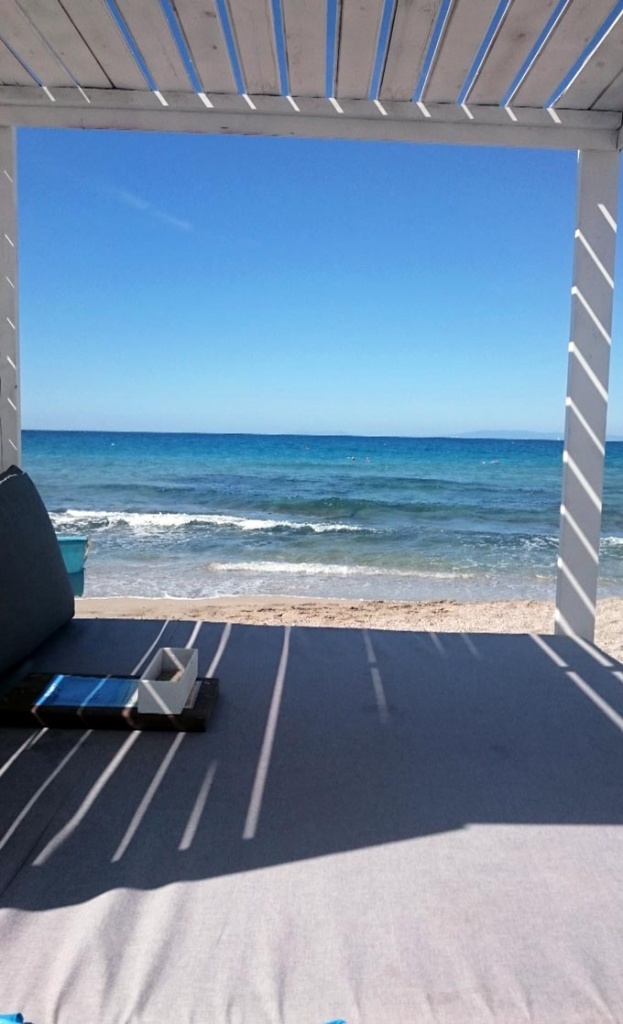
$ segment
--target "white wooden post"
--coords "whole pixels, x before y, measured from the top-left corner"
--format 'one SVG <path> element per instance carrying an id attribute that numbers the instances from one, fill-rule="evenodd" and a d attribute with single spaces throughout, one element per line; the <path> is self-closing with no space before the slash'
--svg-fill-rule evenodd
<path id="1" fill-rule="evenodd" d="M 580 151 L 578 161 L 578 186 L 567 390 L 560 538 L 555 618 L 555 632 L 593 640 L 594 633 L 598 574 L 610 354 L 619 169 L 619 152 Z"/>
<path id="2" fill-rule="evenodd" d="M 17 291 L 17 230 L 15 132 L 14 128 L 0 127 L 0 472 L 13 464 L 19 464 L 21 457 L 21 433 L 19 387 L 19 359 Z"/>

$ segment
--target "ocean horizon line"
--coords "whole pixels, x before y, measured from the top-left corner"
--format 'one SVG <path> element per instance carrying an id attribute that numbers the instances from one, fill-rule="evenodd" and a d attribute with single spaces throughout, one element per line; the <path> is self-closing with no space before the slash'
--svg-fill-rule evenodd
<path id="1" fill-rule="evenodd" d="M 347 432 L 301 432 L 281 431 L 157 430 L 138 430 L 91 428 L 62 428 L 22 427 L 22 434 L 54 434 L 75 435 L 82 434 L 147 436 L 223 437 L 267 437 L 282 438 L 367 439 L 441 441 L 454 440 L 503 441 L 549 441 L 562 444 L 565 436 L 556 432 L 513 431 L 506 430 L 492 431 L 480 431 L 446 434 L 362 434 Z M 623 443 L 623 435 L 606 435 L 606 443 Z"/>

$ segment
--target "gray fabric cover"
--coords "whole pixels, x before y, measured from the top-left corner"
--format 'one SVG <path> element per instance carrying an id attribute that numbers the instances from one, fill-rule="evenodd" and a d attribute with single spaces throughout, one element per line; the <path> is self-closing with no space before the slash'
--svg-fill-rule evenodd
<path id="1" fill-rule="evenodd" d="M 33 670 L 139 672 L 159 646 L 196 646 L 200 673 L 220 676 L 221 700 L 206 734 L 0 729 L 0 1010 L 19 1011 L 34 1024 L 322 1024 L 618 1024 L 623 1021 L 623 668 L 591 646 L 563 637 L 500 636 L 266 627 L 184 622 L 73 620 L 32 657 Z"/>
<path id="2" fill-rule="evenodd" d="M 74 600 L 69 579 L 49 516 L 43 502 L 30 478 L 15 466 L 0 475 L 0 675 L 27 656 L 74 614 Z"/>

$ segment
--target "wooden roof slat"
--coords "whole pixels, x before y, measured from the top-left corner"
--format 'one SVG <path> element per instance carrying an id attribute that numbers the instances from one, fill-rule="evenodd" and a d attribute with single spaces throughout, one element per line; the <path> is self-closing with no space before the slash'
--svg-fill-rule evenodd
<path id="1" fill-rule="evenodd" d="M 469 94 L 468 102 L 497 104 L 501 103 L 519 72 L 556 6 L 558 0 L 513 0 L 490 48 Z"/>
<path id="2" fill-rule="evenodd" d="M 589 109 L 607 92 L 620 73 L 623 66 L 623 18 L 616 23 L 583 69 L 561 98 L 559 106 L 566 107 L 578 105 Z"/>
<path id="3" fill-rule="evenodd" d="M 456 102 L 498 5 L 498 0 L 480 0 L 476 5 L 470 0 L 456 0 L 442 38 L 434 65 L 423 94 L 423 99 L 432 102 Z"/>
<path id="4" fill-rule="evenodd" d="M 33 86 L 33 78 L 25 69 L 4 44 L 0 41 L 0 83 L 3 85 L 10 85 Z"/>
<path id="5" fill-rule="evenodd" d="M 46 86 L 64 86 L 69 84 L 71 80 L 27 19 L 11 0 L 0 0 L 0 24 L 2 37 L 19 56 L 24 63 L 33 71 Z"/>
<path id="6" fill-rule="evenodd" d="M 612 0 L 574 0 L 566 10 L 539 54 L 520 87 L 512 98 L 512 104 L 520 106 L 544 106 L 548 100 L 590 42 L 612 9 Z"/>
<path id="7" fill-rule="evenodd" d="M 172 5 L 176 11 L 197 73 L 205 92 L 223 93 L 236 91 L 235 81 L 230 62 L 224 35 L 214 0 L 172 0 Z"/>
<path id="8" fill-rule="evenodd" d="M 88 4 L 83 0 L 62 0 L 63 7 L 90 50 L 95 54 L 105 73 L 114 87 L 122 89 L 135 89 L 146 88 L 145 80 L 121 33 L 103 0 L 93 0 Z M 81 81 L 81 85 L 87 84 Z"/>
<path id="9" fill-rule="evenodd" d="M 397 0 L 392 28 L 379 93 L 382 100 L 411 100 L 419 79 L 440 3 L 434 3 L 429 0 Z"/>
<path id="10" fill-rule="evenodd" d="M 232 27 L 234 32 L 246 93 L 277 95 L 281 93 L 280 79 L 277 61 L 272 11 L 270 0 L 230 0 L 229 5 Z"/>
<path id="11" fill-rule="evenodd" d="M 13 48 L 47 85 L 67 85 L 68 78 L 46 46 L 39 37 L 38 32 L 80 86 L 99 88 L 109 86 L 110 82 L 98 62 L 58 0 L 30 0 L 25 7 L 28 18 L 12 4 L 14 17 L 5 20 L 5 12 L 8 5 L 3 2 L 0 15 L 0 31 Z"/>
<path id="12" fill-rule="evenodd" d="M 326 87 L 327 13 L 327 0 L 315 0 L 314 4 L 306 0 L 282 0 L 288 74 L 290 91 L 292 95 L 321 97 L 325 95 Z"/>
<path id="13" fill-rule="evenodd" d="M 117 5 L 134 39 L 159 91 L 191 90 L 192 86 L 187 72 L 158 0 L 117 0 Z"/>
<path id="14" fill-rule="evenodd" d="M 380 28 L 384 5 L 383 0 L 342 0 L 342 9 L 338 45 L 336 96 L 340 98 L 368 98 L 376 55 Z"/>
<path id="15" fill-rule="evenodd" d="M 616 111 L 621 112 L 623 109 L 623 71 L 621 71 L 609 86 L 595 102 L 592 109 L 602 111 Z M 565 98 L 563 96 L 563 105 Z"/>

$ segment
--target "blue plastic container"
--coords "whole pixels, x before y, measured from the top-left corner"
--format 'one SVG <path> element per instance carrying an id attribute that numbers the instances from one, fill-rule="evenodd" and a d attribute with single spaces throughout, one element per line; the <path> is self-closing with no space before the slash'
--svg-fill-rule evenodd
<path id="1" fill-rule="evenodd" d="M 87 556 L 89 540 L 87 536 L 71 535 L 64 535 L 57 538 L 61 549 L 61 553 L 68 573 L 71 575 L 83 572 L 85 561 Z"/>
<path id="2" fill-rule="evenodd" d="M 84 595 L 85 578 L 85 574 L 83 570 L 82 572 L 68 574 L 68 576 L 74 597 L 80 597 Z"/>

